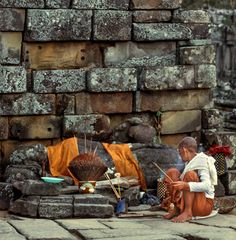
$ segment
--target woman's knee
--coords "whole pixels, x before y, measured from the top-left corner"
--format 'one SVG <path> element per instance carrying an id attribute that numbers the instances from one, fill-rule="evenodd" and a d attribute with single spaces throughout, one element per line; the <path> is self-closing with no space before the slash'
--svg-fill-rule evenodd
<path id="1" fill-rule="evenodd" d="M 178 169 L 174 168 L 171 168 L 167 170 L 166 173 L 172 180 L 173 181 L 178 181 L 180 178 L 181 173 L 180 172 Z M 168 180 L 170 180 L 166 177 L 165 176 L 165 180 L 169 182 Z"/>
<path id="2" fill-rule="evenodd" d="M 186 172 L 184 176 L 183 181 L 190 182 L 199 182 L 199 178 L 198 174 L 194 171 L 189 171 L 187 172 Z"/>

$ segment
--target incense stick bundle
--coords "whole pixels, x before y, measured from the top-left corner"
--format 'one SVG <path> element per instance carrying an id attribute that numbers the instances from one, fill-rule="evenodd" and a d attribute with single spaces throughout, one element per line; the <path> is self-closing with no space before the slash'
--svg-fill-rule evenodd
<path id="1" fill-rule="evenodd" d="M 70 171 L 74 176 L 76 178 L 80 181 L 97 181 L 107 170 L 107 166 L 97 154 L 93 152 L 87 152 L 89 153 L 84 153 L 77 156 L 71 161 L 68 167 Z"/>

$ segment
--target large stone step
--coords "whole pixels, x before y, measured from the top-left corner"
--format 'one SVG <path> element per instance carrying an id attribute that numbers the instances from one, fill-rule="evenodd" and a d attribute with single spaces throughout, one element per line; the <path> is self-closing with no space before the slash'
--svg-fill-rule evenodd
<path id="1" fill-rule="evenodd" d="M 106 204 L 74 204 L 74 217 L 87 218 L 107 218 L 112 217 L 114 213 L 114 209 L 112 205 Z"/>
<path id="2" fill-rule="evenodd" d="M 87 218 L 97 218 L 95 217 L 103 218 L 107 218 L 112 217 L 114 213 L 114 209 L 112 205 L 108 204 L 108 199 L 102 195 L 96 194 L 77 194 L 73 195 L 46 196 L 26 196 L 16 200 L 11 203 L 9 210 L 10 212 L 15 214 L 24 216 L 45 218 L 49 219 L 66 218 L 80 217 Z"/>

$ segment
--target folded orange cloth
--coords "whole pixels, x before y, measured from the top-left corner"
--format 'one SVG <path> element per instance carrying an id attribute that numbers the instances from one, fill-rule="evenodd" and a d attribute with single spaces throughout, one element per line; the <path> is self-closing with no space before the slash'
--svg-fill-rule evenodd
<path id="1" fill-rule="evenodd" d="M 49 162 L 50 171 L 53 177 L 54 176 L 68 176 L 72 177 L 75 183 L 78 184 L 78 180 L 72 175 L 68 168 L 70 161 L 74 159 L 79 153 L 78 149 L 77 138 L 73 137 L 73 138 L 66 139 L 56 145 L 47 147 L 47 150 Z"/>
<path id="2" fill-rule="evenodd" d="M 133 176 L 138 177 L 139 181 L 140 181 L 140 185 L 143 190 L 147 189 L 144 175 L 136 159 L 132 153 L 128 144 L 114 144 L 102 143 L 107 152 L 109 153 L 112 158 L 117 172 L 119 172 L 123 177 L 128 176 Z"/>

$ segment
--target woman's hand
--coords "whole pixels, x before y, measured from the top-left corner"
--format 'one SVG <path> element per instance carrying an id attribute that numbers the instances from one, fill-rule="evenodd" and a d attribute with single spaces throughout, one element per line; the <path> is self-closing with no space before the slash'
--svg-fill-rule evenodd
<path id="1" fill-rule="evenodd" d="M 177 193 L 183 190 L 185 191 L 189 191 L 190 189 L 189 184 L 187 182 L 181 181 L 176 181 L 178 182 L 173 182 L 170 184 L 172 189 L 172 199 L 175 199 Z"/>
<path id="2" fill-rule="evenodd" d="M 176 191 L 180 191 L 183 190 L 188 191 L 190 190 L 189 185 L 187 182 L 182 181 L 179 181 L 171 183 L 171 185 L 172 189 Z"/>

